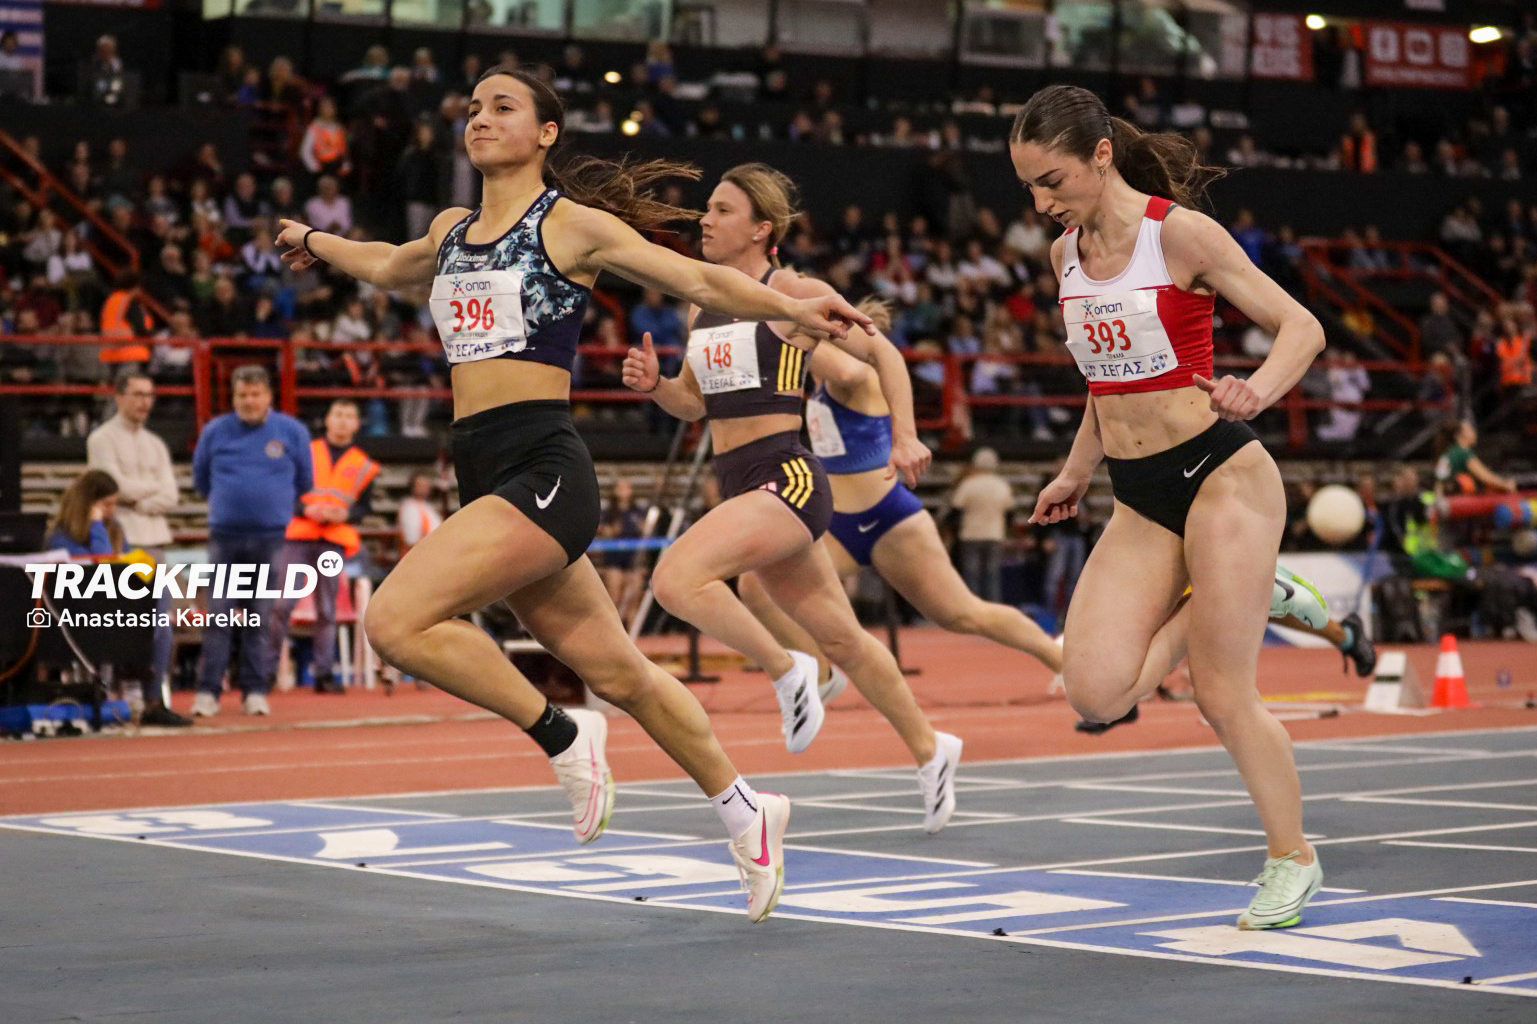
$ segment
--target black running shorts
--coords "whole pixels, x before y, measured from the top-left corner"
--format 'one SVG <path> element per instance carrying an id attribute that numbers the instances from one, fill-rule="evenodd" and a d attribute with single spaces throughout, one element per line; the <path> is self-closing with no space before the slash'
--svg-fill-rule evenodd
<path id="1" fill-rule="evenodd" d="M 1258 438 L 1248 423 L 1220 420 L 1193 438 L 1160 453 L 1135 459 L 1106 458 L 1114 497 L 1143 516 L 1183 537 L 1188 513 L 1204 480 L 1241 448 Z"/>
<path id="2" fill-rule="evenodd" d="M 757 440 L 715 456 L 712 463 L 723 500 L 757 489 L 766 490 L 776 495 L 805 524 L 814 540 L 827 531 L 834 507 L 825 471 L 819 460 L 801 444 L 798 432 L 781 432 Z"/>
<path id="3" fill-rule="evenodd" d="M 584 555 L 596 535 L 600 513 L 600 493 L 591 457 L 572 423 L 568 401 L 542 400 L 520 402 L 491 408 L 455 421 L 452 426 L 452 451 L 462 507 L 491 493 L 511 503 L 565 548 L 568 565 Z"/>

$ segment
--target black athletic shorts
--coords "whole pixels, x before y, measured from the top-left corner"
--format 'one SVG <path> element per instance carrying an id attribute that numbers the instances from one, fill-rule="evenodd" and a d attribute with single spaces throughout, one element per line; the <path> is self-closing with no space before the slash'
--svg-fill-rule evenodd
<path id="1" fill-rule="evenodd" d="M 833 512 L 832 498 L 825 471 L 819 460 L 801 444 L 798 432 L 781 432 L 754 441 L 714 457 L 713 466 L 723 501 L 758 488 L 776 494 L 807 527 L 813 539 L 819 538 L 828 528 Z"/>
<path id="2" fill-rule="evenodd" d="M 1257 436 L 1247 423 L 1219 419 L 1214 425 L 1194 437 L 1163 452 L 1135 459 L 1106 458 L 1114 498 L 1182 538 L 1189 510 L 1205 478 Z"/>
<path id="3" fill-rule="evenodd" d="M 490 408 L 455 421 L 452 426 L 452 451 L 462 507 L 487 494 L 495 494 L 514 506 L 564 547 L 568 565 L 584 555 L 598 531 L 601 498 L 591 456 L 572 423 L 568 401 L 537 399 Z"/>

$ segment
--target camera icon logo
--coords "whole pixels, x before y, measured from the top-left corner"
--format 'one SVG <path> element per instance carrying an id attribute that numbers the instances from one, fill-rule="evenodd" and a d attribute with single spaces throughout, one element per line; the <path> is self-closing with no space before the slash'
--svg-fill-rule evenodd
<path id="1" fill-rule="evenodd" d="M 27 628 L 32 629 L 43 629 L 50 628 L 52 624 L 51 612 L 42 608 L 32 608 L 27 615 Z"/>
<path id="2" fill-rule="evenodd" d="M 321 574 L 327 577 L 335 577 L 340 574 L 343 568 L 343 560 L 340 554 L 333 551 L 322 552 L 317 560 L 316 567 Z"/>

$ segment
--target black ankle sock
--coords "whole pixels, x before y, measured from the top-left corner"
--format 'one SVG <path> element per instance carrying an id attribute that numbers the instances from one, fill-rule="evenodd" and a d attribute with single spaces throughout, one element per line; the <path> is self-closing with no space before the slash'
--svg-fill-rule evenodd
<path id="1" fill-rule="evenodd" d="M 559 707 L 550 702 L 539 721 L 524 731 L 543 749 L 547 756 L 553 757 L 567 750 L 575 740 L 577 735 L 577 724 Z"/>

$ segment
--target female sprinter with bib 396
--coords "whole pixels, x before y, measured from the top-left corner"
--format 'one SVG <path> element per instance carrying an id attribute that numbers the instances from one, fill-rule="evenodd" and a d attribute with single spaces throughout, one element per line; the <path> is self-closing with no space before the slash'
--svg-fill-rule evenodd
<path id="1" fill-rule="evenodd" d="M 562 137 L 563 111 L 558 95 L 528 71 L 495 69 L 482 76 L 473 91 L 465 137 L 470 158 L 484 178 L 479 210 L 449 209 L 434 218 L 428 236 L 399 246 L 351 241 L 286 220 L 280 237 L 285 259 L 301 267 L 320 259 L 383 289 L 432 284 L 430 306 L 452 370 L 455 411 L 453 447 L 462 508 L 405 555 L 371 601 L 364 629 L 387 662 L 520 725 L 545 750 L 573 802 L 577 839 L 586 843 L 600 835 L 612 810 L 613 784 L 602 748 L 607 726 L 600 714 L 561 712 L 516 671 L 491 637 L 457 616 L 503 599 L 533 636 L 598 694 L 629 712 L 710 797 L 726 826 L 749 895 L 748 916 L 757 922 L 771 911 L 783 886 L 782 837 L 790 806 L 782 796 L 755 793 L 737 774 L 713 735 L 700 704 L 676 679 L 654 666 L 631 644 L 586 551 L 598 527 L 599 493 L 591 459 L 572 424 L 569 407 L 570 371 L 585 303 L 598 273 L 606 270 L 712 309 L 768 319 L 789 319 L 809 331 L 838 332 L 868 319 L 831 293 L 796 301 L 731 272 L 698 263 L 645 241 L 632 226 L 662 223 L 685 213 L 649 200 L 637 187 L 683 168 L 654 164 L 628 168 L 590 159 L 570 162 L 557 175 L 546 160 Z"/>
<path id="2" fill-rule="evenodd" d="M 942 830 L 954 810 L 954 776 L 963 744 L 958 738 L 935 732 L 918 706 L 891 653 L 860 626 L 825 549 L 816 543 L 833 515 L 829 484 L 818 459 L 800 444 L 807 341 L 791 325 L 766 317 L 731 318 L 700 310 L 691 326 L 685 363 L 677 379 L 662 379 L 648 336 L 642 349 L 631 349 L 622 370 L 625 385 L 650 395 L 668 413 L 686 420 L 710 419 L 714 469 L 724 500 L 684 533 L 659 561 L 651 579 L 659 603 L 670 612 L 750 658 L 774 680 L 787 747 L 797 753 L 810 744 L 824 721 L 816 659 L 806 652 L 785 649 L 725 583 L 752 571 L 779 607 L 804 628 L 869 701 L 892 723 L 918 764 L 926 832 Z M 711 194 L 701 225 L 703 255 L 711 263 L 801 300 L 832 294 L 828 285 L 778 267 L 777 244 L 795 217 L 793 186 L 785 176 L 764 164 L 745 164 L 728 170 Z M 910 381 L 901 355 L 884 337 L 854 334 L 834 342 L 876 372 L 896 416 L 896 441 L 888 463 L 914 483 L 930 460 L 913 427 Z"/>
<path id="3" fill-rule="evenodd" d="M 933 519 L 915 494 L 888 471 L 892 442 L 892 415 L 872 368 L 830 345 L 817 346 L 809 361 L 816 388 L 806 406 L 811 447 L 827 471 L 834 507 L 828 534 L 822 539 L 841 578 L 853 577 L 861 567 L 871 567 L 928 621 L 951 632 L 978 635 L 1033 656 L 1057 674 L 1061 668 L 1062 649 L 1044 630 L 1015 607 L 985 601 L 970 592 L 950 561 Z M 743 600 L 781 642 L 794 649 L 818 652 L 811 637 L 771 601 L 752 573 L 739 581 Z M 890 309 L 879 301 L 867 300 L 858 304 L 883 332 L 889 327 Z M 824 700 L 831 700 L 841 688 L 842 679 L 824 692 Z"/>
<path id="4" fill-rule="evenodd" d="M 1214 171 L 1197 165 L 1193 144 L 1174 134 L 1147 134 L 1109 115 L 1099 97 L 1081 88 L 1055 85 L 1035 94 L 1018 115 L 1010 135 L 1012 164 L 1040 210 L 1067 229 L 1051 248 L 1072 353 L 1089 384 L 1090 396 L 1080 429 L 1061 473 L 1040 493 L 1031 521 L 1053 523 L 1075 514 L 1100 460 L 1108 462 L 1115 502 L 1113 515 L 1085 566 L 1065 621 L 1064 675 L 1068 699 L 1081 716 L 1100 723 L 1120 719 L 1161 677 L 1144 666 L 1168 667 L 1168 649 L 1186 643 L 1197 704 L 1231 755 L 1257 808 L 1270 847 L 1257 895 L 1237 921 L 1240 929 L 1294 926 L 1323 879 L 1316 852 L 1303 837 L 1300 787 L 1288 733 L 1261 705 L 1255 681 L 1262 631 L 1277 602 L 1275 560 L 1286 516 L 1279 470 L 1246 422 L 1293 388 L 1324 345 L 1316 318 L 1254 266 L 1222 226 L 1183 206 L 1197 198 Z M 1213 374 L 1212 311 L 1217 293 L 1277 337 L 1269 356 L 1248 379 Z"/>

